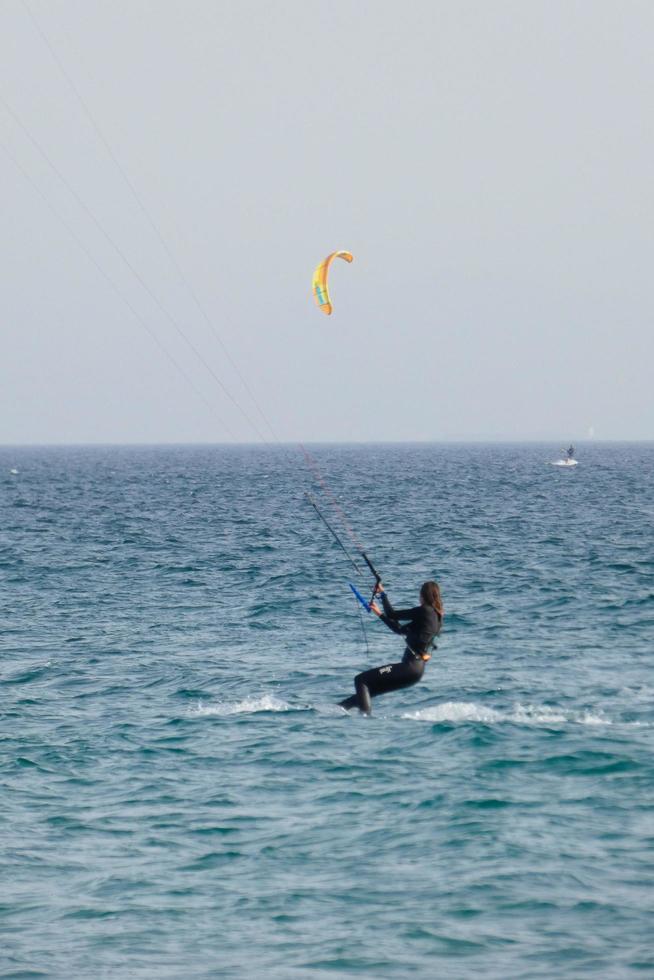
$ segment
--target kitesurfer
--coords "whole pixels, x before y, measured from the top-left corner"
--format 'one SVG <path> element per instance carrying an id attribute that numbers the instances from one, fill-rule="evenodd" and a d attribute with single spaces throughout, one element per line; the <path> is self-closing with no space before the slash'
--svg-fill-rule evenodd
<path id="1" fill-rule="evenodd" d="M 573 445 L 570 445 L 566 452 L 567 452 L 568 459 L 572 459 L 574 457 L 575 449 Z"/>
<path id="2" fill-rule="evenodd" d="M 427 662 L 431 656 L 430 650 L 434 639 L 440 632 L 443 619 L 443 609 L 439 585 L 433 581 L 426 581 L 420 589 L 420 606 L 395 611 L 380 581 L 377 585 L 375 591 L 382 601 L 383 613 L 374 601 L 370 607 L 393 632 L 403 635 L 406 641 L 406 648 L 401 662 L 388 664 L 365 671 L 357 675 L 354 680 L 356 694 L 340 702 L 341 706 L 346 709 L 357 707 L 365 714 L 371 714 L 371 699 L 381 694 L 411 686 L 421 680 Z M 409 621 L 401 626 L 400 621 Z"/>

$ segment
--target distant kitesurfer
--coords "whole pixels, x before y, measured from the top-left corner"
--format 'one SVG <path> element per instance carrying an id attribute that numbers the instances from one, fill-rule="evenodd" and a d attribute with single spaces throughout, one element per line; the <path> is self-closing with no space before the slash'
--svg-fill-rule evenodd
<path id="1" fill-rule="evenodd" d="M 567 452 L 568 459 L 572 459 L 574 457 L 575 449 L 573 445 L 570 445 L 566 452 Z"/>
<path id="2" fill-rule="evenodd" d="M 420 589 L 420 605 L 411 609 L 394 610 L 380 581 L 377 585 L 374 593 L 382 599 L 383 614 L 375 602 L 371 603 L 371 608 L 392 631 L 405 637 L 406 645 L 402 661 L 370 669 L 357 675 L 354 680 L 356 694 L 340 702 L 341 706 L 346 709 L 357 707 L 366 714 L 371 714 L 371 699 L 381 694 L 411 686 L 422 679 L 426 662 L 430 659 L 433 640 L 440 632 L 443 619 L 443 608 L 439 585 L 433 581 L 426 581 Z M 404 625 L 400 625 L 400 621 L 409 621 Z"/>

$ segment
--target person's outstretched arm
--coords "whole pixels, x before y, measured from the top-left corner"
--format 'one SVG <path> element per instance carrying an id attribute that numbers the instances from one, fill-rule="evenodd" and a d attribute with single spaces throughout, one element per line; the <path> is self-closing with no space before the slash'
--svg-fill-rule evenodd
<path id="1" fill-rule="evenodd" d="M 377 593 L 381 599 L 384 611 L 383 614 L 379 609 L 374 602 L 371 607 L 384 624 L 393 632 L 400 635 L 406 635 L 407 626 L 401 626 L 399 620 L 403 619 L 411 621 L 415 618 L 415 614 L 421 611 L 421 607 L 417 607 L 409 610 L 395 610 L 382 587 L 377 589 Z"/>
<path id="2" fill-rule="evenodd" d="M 414 621 L 423 608 L 420 606 L 408 609 L 400 610 L 394 609 L 385 591 L 380 591 L 380 595 L 384 610 L 387 617 L 394 620 L 403 620 Z"/>

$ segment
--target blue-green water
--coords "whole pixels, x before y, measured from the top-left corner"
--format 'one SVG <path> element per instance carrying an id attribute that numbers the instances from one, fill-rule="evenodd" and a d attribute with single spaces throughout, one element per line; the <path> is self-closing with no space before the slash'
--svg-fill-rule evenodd
<path id="1" fill-rule="evenodd" d="M 368 623 L 368 655 L 348 582 L 353 574 L 301 494 L 308 481 L 299 454 L 263 448 L 0 449 L 0 641 L 1 645 L 0 972 L 1 977 L 150 978 L 560 978 L 653 976 L 654 766 L 654 445 L 584 446 L 576 470 L 558 471 L 552 446 L 317 447 L 314 454 L 383 574 L 393 601 L 411 605 L 424 578 L 438 577 L 446 606 L 445 630 L 420 686 L 376 700 L 371 719 L 345 714 L 334 703 L 351 691 L 354 672 L 399 656 L 402 645 L 376 621 Z"/>

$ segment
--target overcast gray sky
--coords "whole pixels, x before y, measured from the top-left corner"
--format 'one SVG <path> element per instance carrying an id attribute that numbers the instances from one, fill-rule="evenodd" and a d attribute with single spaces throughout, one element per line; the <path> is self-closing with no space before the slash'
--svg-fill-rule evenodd
<path id="1" fill-rule="evenodd" d="M 0 388 L 0 443 L 257 441 L 257 433 L 234 402 L 266 433 L 226 349 L 281 440 L 584 439 L 654 438 L 653 355 L 654 4 L 643 2 L 371 0 L 273 0 L 4 0 L 0 5 L 0 224 L 2 384 Z M 350 249 L 356 262 L 332 267 L 333 317 L 321 315 L 310 296 L 312 267 L 333 249 Z M 139 206 L 145 207 L 184 274 L 180 275 Z M 189 293 L 190 284 L 225 347 L 220 344 Z M 78 90 L 115 161 L 74 94 Z"/>

